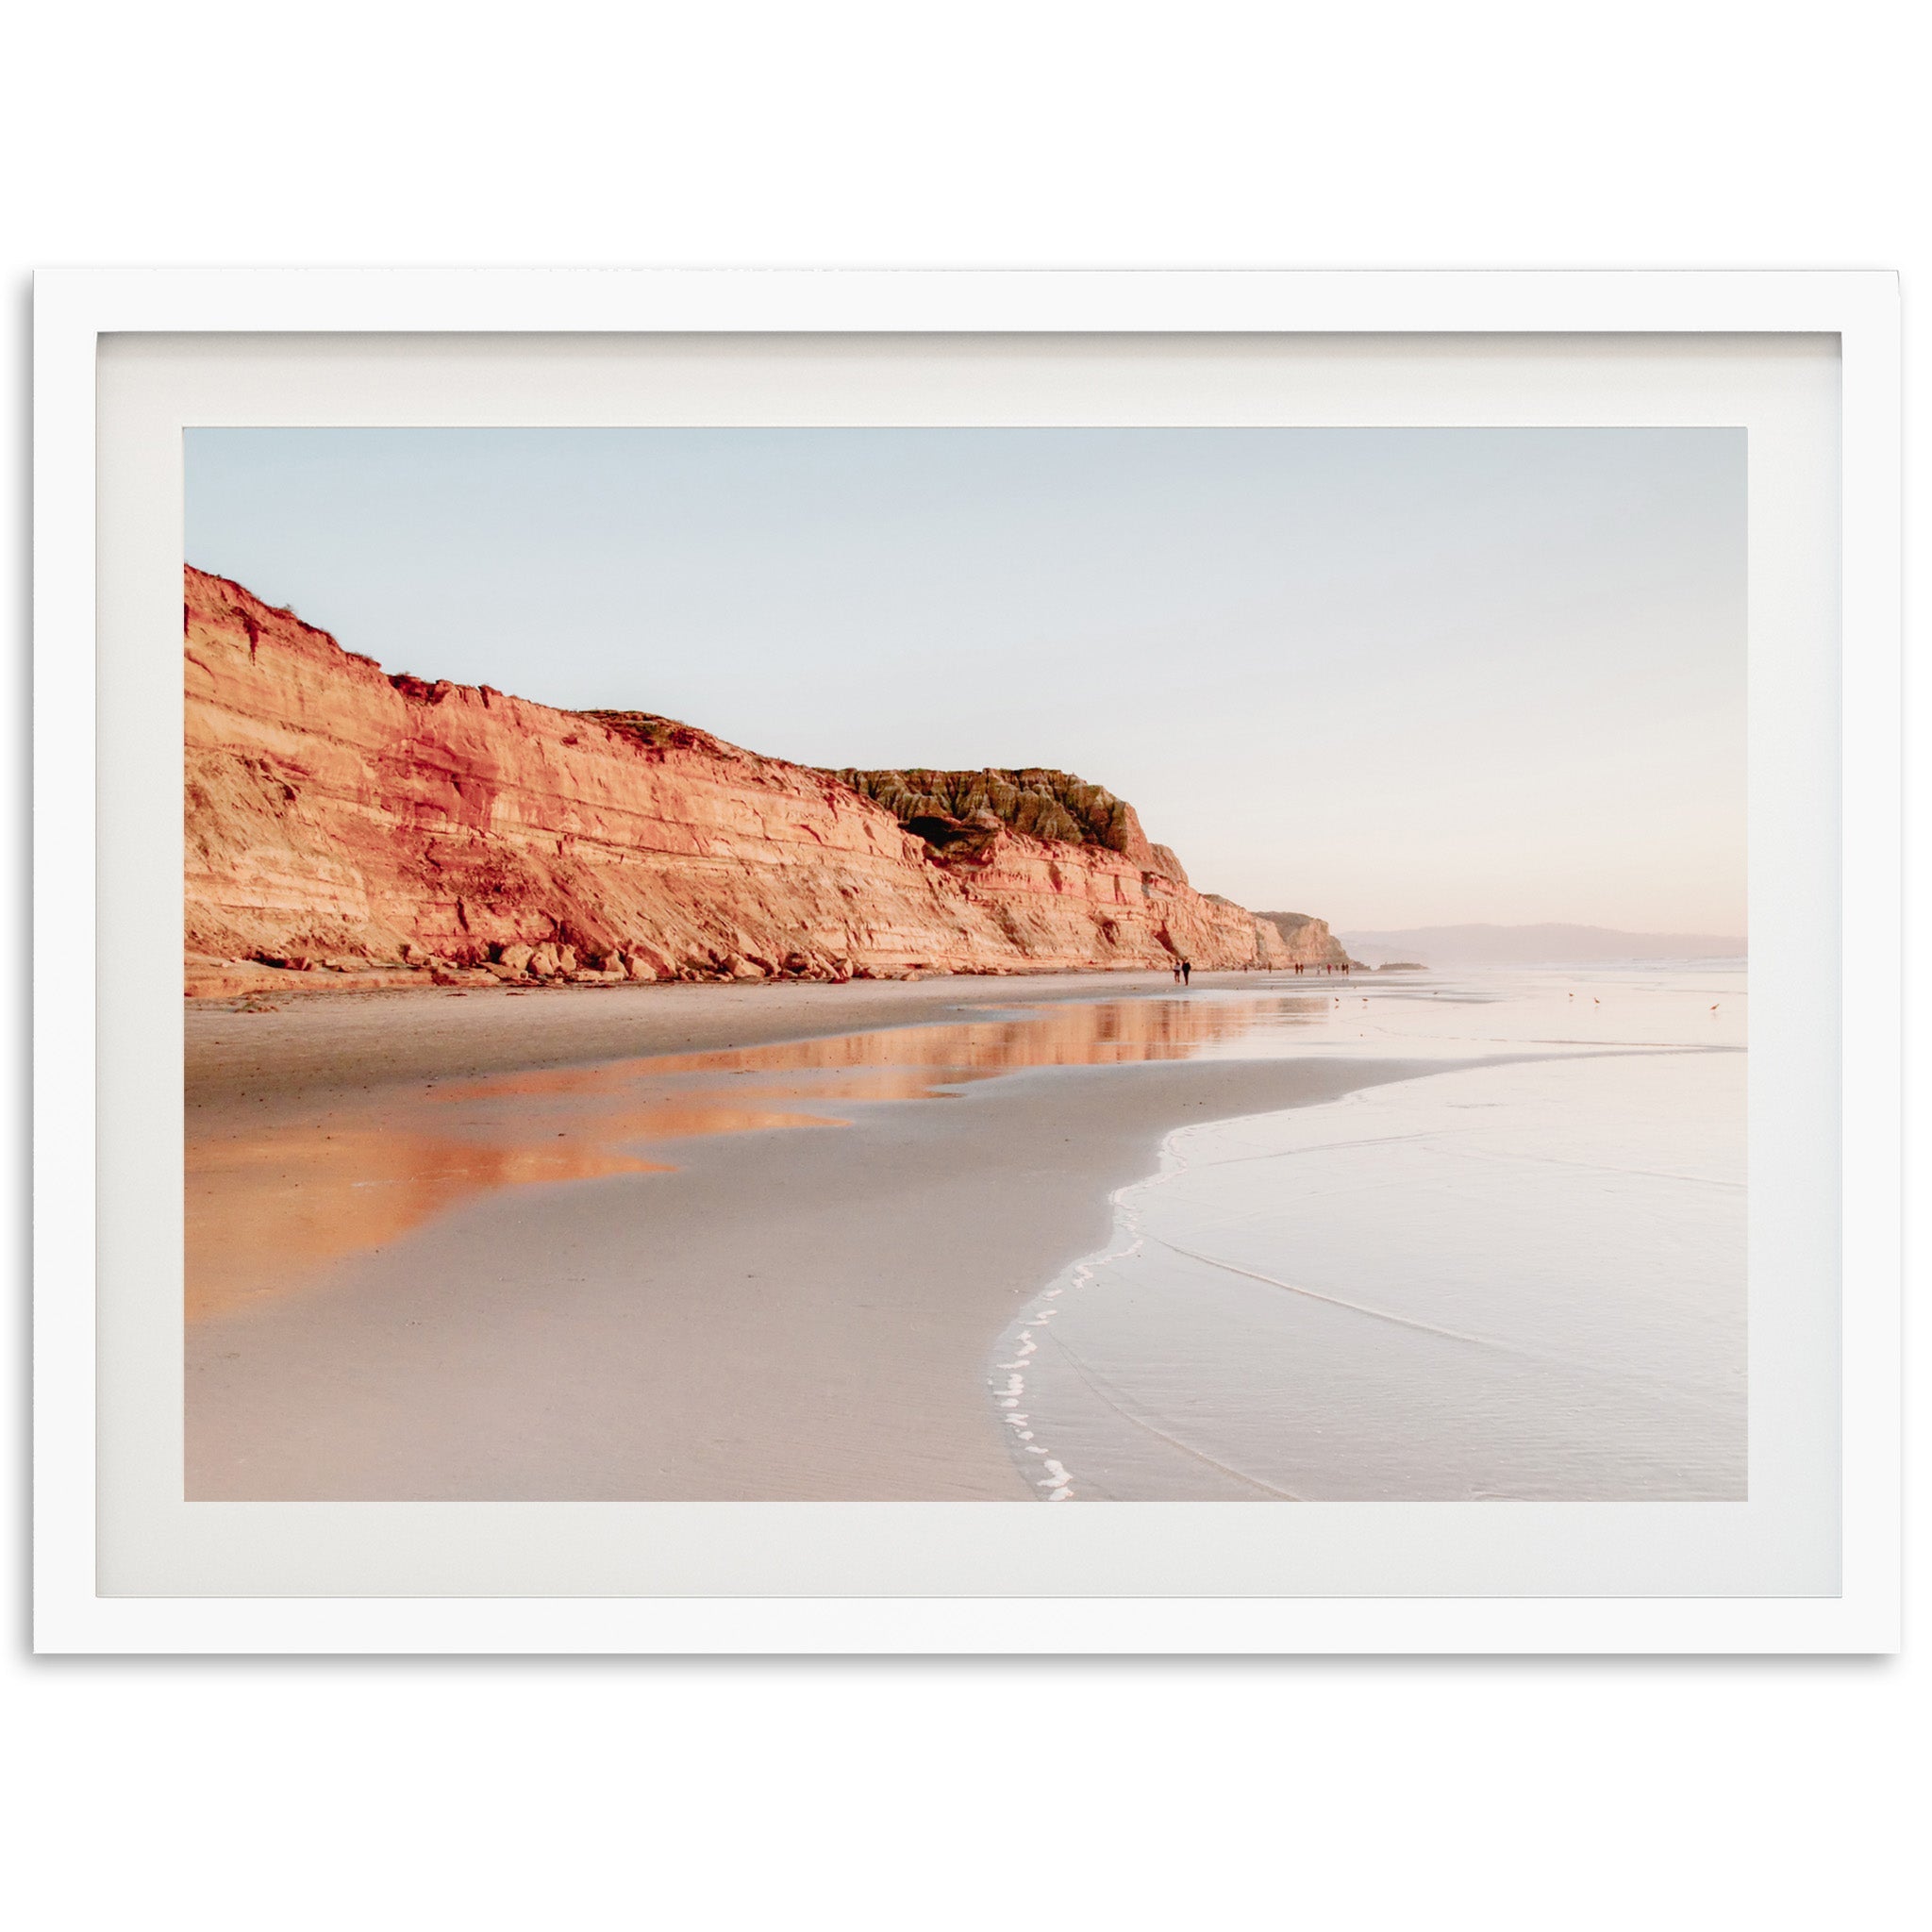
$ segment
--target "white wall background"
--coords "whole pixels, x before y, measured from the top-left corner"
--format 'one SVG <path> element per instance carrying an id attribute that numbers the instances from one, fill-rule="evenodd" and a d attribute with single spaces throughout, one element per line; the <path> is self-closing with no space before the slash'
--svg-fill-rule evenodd
<path id="1" fill-rule="evenodd" d="M 1929 269 L 1923 83 L 1903 7 L 1628 1 L 1617 7 L 1043 4 L 444 7 L 351 0 L 324 10 L 186 1 L 168 9 L 41 6 L 11 30 L 0 161 L 10 356 L 1 531 L 17 643 L 3 695 L 10 747 L 25 742 L 27 270 L 42 263 L 626 263 L 676 265 L 1897 267 L 1906 273 L 1912 449 L 1924 446 L 1916 282 Z M 18 1569 L 0 1681 L 9 1892 L 33 1926 L 436 1926 L 1118 1925 L 1885 1926 L 1924 1916 L 1928 1674 L 1922 1655 L 1888 1663 L 733 1664 L 33 1663 Z M 4 1433 L 6 1507 L 22 1509 L 24 1426 Z M 1 841 L 6 905 L 22 903 L 22 836 Z M 0 957 L 20 987 L 19 928 Z"/>

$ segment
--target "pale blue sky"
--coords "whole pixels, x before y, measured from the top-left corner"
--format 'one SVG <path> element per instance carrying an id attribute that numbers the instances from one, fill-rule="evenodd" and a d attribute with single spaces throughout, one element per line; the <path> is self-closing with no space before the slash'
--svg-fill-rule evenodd
<path id="1" fill-rule="evenodd" d="M 1564 920 L 1653 930 L 1744 931 L 1744 436 L 1741 430 L 881 429 L 210 429 L 187 432 L 187 558 L 297 612 L 391 670 L 490 685 L 565 708 L 639 708 L 682 718 L 759 751 L 815 765 L 1058 765 L 1127 797 L 1204 889 L 1356 926 Z"/>

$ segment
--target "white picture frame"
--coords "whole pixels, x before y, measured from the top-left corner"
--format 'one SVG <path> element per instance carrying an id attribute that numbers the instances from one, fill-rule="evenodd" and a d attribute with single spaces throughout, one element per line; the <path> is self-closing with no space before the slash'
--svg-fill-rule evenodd
<path id="1" fill-rule="evenodd" d="M 1899 349 L 1896 279 L 1886 274 L 1096 274 L 274 271 L 57 271 L 36 290 L 36 1647 L 58 1652 L 1872 1652 L 1896 1648 L 1900 1617 L 1899 1186 Z M 1836 1591 L 1516 1595 L 1475 1580 L 1436 1594 L 807 1594 L 537 1593 L 515 1578 L 494 1594 L 449 1551 L 452 1594 L 437 1594 L 433 1562 L 399 1581 L 393 1594 L 102 1592 L 102 1429 L 95 1229 L 128 1198 L 114 1165 L 100 1166 L 96 1026 L 115 982 L 98 978 L 96 798 L 127 774 L 99 769 L 95 733 L 102 551 L 102 338 L 377 338 L 460 337 L 1285 338 L 1297 341 L 1581 340 L 1836 338 L 1840 639 L 1838 930 L 1844 1000 L 1837 1040 L 1841 1233 L 1838 1413 L 1823 1418 L 1836 1447 Z M 986 1506 L 719 1506 L 841 1510 L 855 1537 L 892 1538 L 907 1525 L 877 1511 Z M 525 1505 L 580 1531 L 593 1505 Z"/>

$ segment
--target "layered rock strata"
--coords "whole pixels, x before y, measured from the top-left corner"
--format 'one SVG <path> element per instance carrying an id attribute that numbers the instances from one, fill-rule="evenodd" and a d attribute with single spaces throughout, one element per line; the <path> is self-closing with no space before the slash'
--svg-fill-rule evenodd
<path id="1" fill-rule="evenodd" d="M 1347 966 L 1354 970 L 1363 970 L 1361 961 L 1352 959 L 1341 941 L 1332 933 L 1328 922 L 1307 914 L 1284 911 L 1259 911 L 1253 916 L 1275 929 L 1293 962 L 1320 966 Z"/>
<path id="2" fill-rule="evenodd" d="M 234 993 L 271 984 L 364 985 L 525 979 L 827 978 L 1163 967 L 1184 955 L 1201 969 L 1289 964 L 1296 950 L 1274 924 L 1191 888 L 1172 855 L 1146 841 L 1129 807 L 1062 774 L 974 774 L 987 791 L 1022 776 L 1092 805 L 1091 817 L 1028 832 L 989 808 L 915 829 L 853 778 L 763 758 L 655 713 L 559 711 L 494 691 L 392 675 L 232 582 L 191 569 L 186 574 L 186 944 L 190 992 Z"/>

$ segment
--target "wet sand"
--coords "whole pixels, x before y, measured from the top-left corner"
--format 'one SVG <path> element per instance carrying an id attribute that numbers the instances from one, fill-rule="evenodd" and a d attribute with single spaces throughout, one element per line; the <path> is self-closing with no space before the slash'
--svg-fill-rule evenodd
<path id="1" fill-rule="evenodd" d="M 277 1014 L 201 1010 L 190 1016 L 191 1291 L 204 1291 L 187 1341 L 188 1495 L 193 1499 L 728 1499 L 1018 1500 L 1028 1495 L 986 1396 L 988 1351 L 1027 1296 L 1108 1234 L 1111 1191 L 1151 1171 L 1161 1138 L 1175 1126 L 1322 1102 L 1360 1087 L 1442 1070 L 1444 1060 L 1191 1058 L 1232 1022 L 1203 1002 L 1114 1000 L 1174 989 L 1157 974 L 854 986 L 644 988 L 530 995 L 382 995 L 292 1002 Z M 990 1002 L 1042 1005 L 1040 1021 L 946 1010 Z M 1305 988 L 1226 974 L 1221 986 L 1277 997 Z M 195 1266 L 195 1174 L 210 1191 Z M 235 1211 L 247 1197 L 269 1204 L 253 1224 Z"/>
<path id="2" fill-rule="evenodd" d="M 626 985 L 291 993 L 264 1006 L 245 999 L 192 1001 L 186 1006 L 186 1090 L 190 1113 L 241 1099 L 275 1109 L 320 1092 L 691 1050 L 705 1050 L 920 1024 L 970 1006 L 1078 1002 L 1177 991 L 1164 973 L 940 976 L 908 982 Z M 1196 983 L 1241 989 L 1280 985 L 1273 976 L 1197 974 Z M 1329 981 L 1304 979 L 1292 988 L 1324 990 Z"/>

